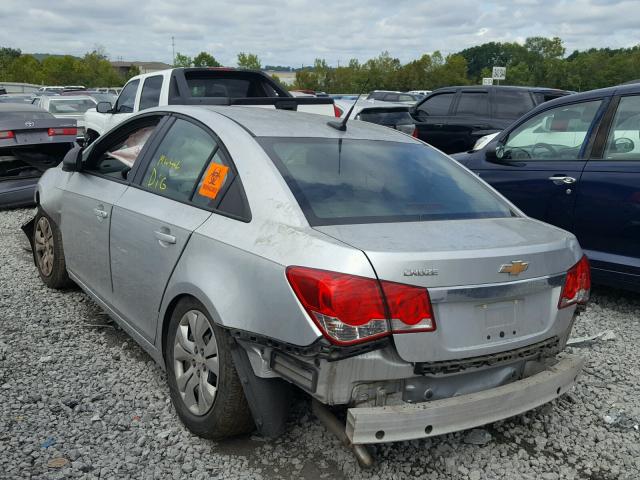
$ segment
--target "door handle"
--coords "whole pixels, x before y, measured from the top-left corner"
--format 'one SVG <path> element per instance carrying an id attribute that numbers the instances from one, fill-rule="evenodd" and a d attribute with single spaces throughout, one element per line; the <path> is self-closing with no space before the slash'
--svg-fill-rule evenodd
<path id="1" fill-rule="evenodd" d="M 99 219 L 104 219 L 108 217 L 108 212 L 99 208 L 95 208 L 94 207 L 93 212 L 98 218 Z"/>
<path id="2" fill-rule="evenodd" d="M 169 244 L 175 244 L 176 242 L 176 237 L 167 233 L 165 233 L 161 231 L 154 231 L 154 234 L 157 239 L 161 242 Z"/>
<path id="3" fill-rule="evenodd" d="M 554 182 L 554 184 L 559 185 L 567 184 L 572 184 L 576 182 L 576 179 L 570 176 L 556 175 L 557 176 L 552 176 L 548 178 L 550 180 Z"/>

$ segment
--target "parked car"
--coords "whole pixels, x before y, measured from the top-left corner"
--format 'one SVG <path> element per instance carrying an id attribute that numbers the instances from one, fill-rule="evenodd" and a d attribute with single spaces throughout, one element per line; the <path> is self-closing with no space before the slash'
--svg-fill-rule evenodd
<path id="1" fill-rule="evenodd" d="M 500 131 L 508 126 L 516 119 L 539 104 L 558 97 L 567 95 L 571 92 L 553 89 L 524 87 L 494 86 L 471 86 L 467 87 L 449 87 L 436 90 L 412 108 L 411 113 L 415 120 L 419 138 L 446 153 L 453 153 L 471 150 L 478 139 L 484 136 Z"/>
<path id="2" fill-rule="evenodd" d="M 35 95 L 39 96 L 43 95 L 58 94 L 62 93 L 65 87 L 59 86 L 42 86 L 44 87 L 40 87 L 36 90 Z"/>
<path id="3" fill-rule="evenodd" d="M 79 139 L 84 139 L 85 127 L 84 115 L 87 110 L 95 108 L 99 102 L 90 96 L 86 95 L 62 96 L 43 96 L 33 100 L 34 104 L 53 114 L 57 118 L 67 118 L 76 120 L 77 124 L 77 135 Z"/>
<path id="4" fill-rule="evenodd" d="M 44 171 L 59 164 L 66 152 L 70 150 L 77 135 L 75 120 L 63 119 L 56 119 L 49 113 L 32 105 L 23 103 L 0 103 L 0 208 L 13 208 L 33 205 L 35 188 L 38 180 Z"/>
<path id="5" fill-rule="evenodd" d="M 105 93 L 94 91 L 87 91 L 82 94 L 87 95 L 91 97 L 99 103 L 102 102 L 107 102 L 114 106 L 118 96 L 110 93 Z"/>
<path id="6" fill-rule="evenodd" d="M 119 87 L 113 87 L 109 88 L 105 87 L 100 87 L 102 88 L 96 88 L 95 91 L 99 93 L 101 93 L 113 95 L 117 96 L 120 92 L 123 89 Z"/>
<path id="7" fill-rule="evenodd" d="M 395 104 L 373 100 L 361 99 L 356 104 L 351 114 L 351 118 L 392 128 L 416 137 L 417 133 L 413 119 L 409 113 L 409 106 L 402 104 Z M 335 100 L 335 107 L 340 109 L 340 116 L 344 117 L 355 102 L 350 100 Z"/>
<path id="8" fill-rule="evenodd" d="M 131 115 L 144 109 L 172 104 L 205 105 L 245 105 L 257 107 L 293 110 L 339 117 L 331 98 L 295 98 L 268 75 L 258 70 L 238 69 L 223 67 L 206 68 L 177 68 L 164 70 L 132 77 L 125 85 L 114 106 L 102 101 L 95 110 L 91 109 L 85 114 L 86 131 L 85 143 L 89 144 L 105 132 Z"/>
<path id="9" fill-rule="evenodd" d="M 284 429 L 291 384 L 313 396 L 316 411 L 331 415 L 322 404 L 348 407 L 346 434 L 354 445 L 413 439 L 469 428 L 528 411 L 567 392 L 582 369 L 583 359 L 568 354 L 558 358 L 570 333 L 577 307 L 588 300 L 589 268 L 574 235 L 525 216 L 474 175 L 443 154 L 408 135 L 365 122 L 340 123 L 319 115 L 247 107 L 174 105 L 147 110 L 124 121 L 83 151 L 78 147 L 65 156 L 62 167 L 46 171 L 36 191 L 39 208 L 35 219 L 26 225 L 40 278 L 48 287 L 59 288 L 74 280 L 166 369 L 171 398 L 182 422 L 196 435 L 217 439 L 250 431 L 254 424 L 263 435 L 276 435 Z"/>
<path id="10" fill-rule="evenodd" d="M 0 96 L 0 103 L 19 103 L 17 104 L 31 103 L 31 98 L 32 98 L 31 94 L 8 94 Z"/>
<path id="11" fill-rule="evenodd" d="M 456 159 L 478 174 L 530 216 L 569 230 L 577 236 L 591 262 L 594 281 L 616 287 L 640 290 L 640 161 L 640 84 L 584 92 L 545 103 L 516 121 L 486 146 L 476 152 L 454 155 Z"/>
<path id="12" fill-rule="evenodd" d="M 423 98 L 432 93 L 432 90 L 413 90 L 406 92 L 408 93 L 421 96 Z"/>
<path id="13" fill-rule="evenodd" d="M 410 93 L 406 93 L 397 91 L 375 90 L 368 95 L 365 99 L 372 100 L 408 104 L 412 105 L 418 101 L 419 97 Z"/>

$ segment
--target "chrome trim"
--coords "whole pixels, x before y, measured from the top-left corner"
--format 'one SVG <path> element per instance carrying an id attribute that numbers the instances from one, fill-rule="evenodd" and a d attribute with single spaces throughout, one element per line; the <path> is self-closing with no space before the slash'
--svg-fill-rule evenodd
<path id="1" fill-rule="evenodd" d="M 498 299 L 508 297 L 517 297 L 527 295 L 551 288 L 562 286 L 566 277 L 566 273 L 563 273 L 554 275 L 504 283 L 484 284 L 472 286 L 429 288 L 429 294 L 432 303 L 460 302 L 481 300 L 486 299 Z"/>

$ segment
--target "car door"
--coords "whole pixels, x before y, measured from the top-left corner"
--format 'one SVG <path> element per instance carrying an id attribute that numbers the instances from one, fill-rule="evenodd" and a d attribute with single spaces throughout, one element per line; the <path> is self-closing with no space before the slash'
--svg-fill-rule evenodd
<path id="1" fill-rule="evenodd" d="M 135 111 L 136 99 L 138 95 L 140 80 L 136 79 L 127 83 L 118 97 L 115 105 L 111 113 L 110 113 L 105 125 L 105 131 L 106 131 L 130 117 Z"/>
<path id="2" fill-rule="evenodd" d="M 439 93 L 435 93 L 429 96 L 415 108 L 412 114 L 414 118 L 419 139 L 441 150 L 446 147 L 447 138 L 443 129 L 449 120 L 449 115 L 452 109 L 456 93 L 455 91 L 446 91 Z"/>
<path id="3" fill-rule="evenodd" d="M 600 121 L 605 102 L 601 98 L 587 101 L 559 106 L 539 112 L 516 125 L 501 138 L 493 156 L 487 155 L 477 157 L 468 166 L 530 216 L 573 231 L 573 212 L 576 195 L 589 145 L 589 139 Z"/>
<path id="4" fill-rule="evenodd" d="M 112 218 L 110 247 L 115 309 L 135 329 L 150 342 L 154 340 L 158 313 L 164 291 L 171 274 L 191 235 L 212 213 L 208 208 L 201 208 L 198 198 L 217 198 L 221 190 L 230 179 L 228 167 L 220 160 L 219 143 L 211 133 L 202 126 L 179 116 L 173 120 L 154 152 L 150 152 L 145 162 L 145 167 L 136 178 L 136 186 L 128 189 L 116 202 Z M 201 178 L 208 186 L 203 187 L 198 183 Z"/>
<path id="5" fill-rule="evenodd" d="M 575 213 L 576 231 L 579 241 L 586 252 L 596 273 L 604 275 L 612 271 L 621 274 L 620 281 L 633 283 L 640 288 L 640 95 L 629 95 L 615 98 L 605 119 L 609 125 L 604 124 L 600 136 L 602 141 L 597 143 L 583 173 L 576 201 Z"/>
<path id="6" fill-rule="evenodd" d="M 72 174 L 64 187 L 62 204 L 61 227 L 66 263 L 71 274 L 87 288 L 106 303 L 110 303 L 112 289 L 109 256 L 109 236 L 112 207 L 125 191 L 138 166 L 137 156 L 143 152 L 153 132 L 161 120 L 161 116 L 155 114 L 125 125 L 110 134 L 103 137 L 88 149 L 84 156 L 81 170 Z"/>
<path id="7" fill-rule="evenodd" d="M 454 110 L 455 113 L 451 116 L 442 128 L 442 145 L 441 149 L 446 153 L 456 153 L 470 150 L 476 142 L 478 138 L 487 134 L 491 124 L 491 118 L 489 92 L 487 89 L 470 90 L 466 89 L 460 92 Z"/>

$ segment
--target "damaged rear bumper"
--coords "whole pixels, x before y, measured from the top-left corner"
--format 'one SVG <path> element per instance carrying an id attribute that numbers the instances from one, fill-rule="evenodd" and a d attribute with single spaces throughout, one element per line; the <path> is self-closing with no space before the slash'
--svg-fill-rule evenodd
<path id="1" fill-rule="evenodd" d="M 349 439 L 353 444 L 363 444 L 398 441 L 417 439 L 471 428 L 490 423 L 520 414 L 544 404 L 565 393 L 572 387 L 581 371 L 584 363 L 582 356 L 565 355 L 558 363 L 539 373 L 509 384 L 471 394 L 416 404 L 408 404 L 379 407 L 349 408 L 348 413 L 346 432 Z"/>

